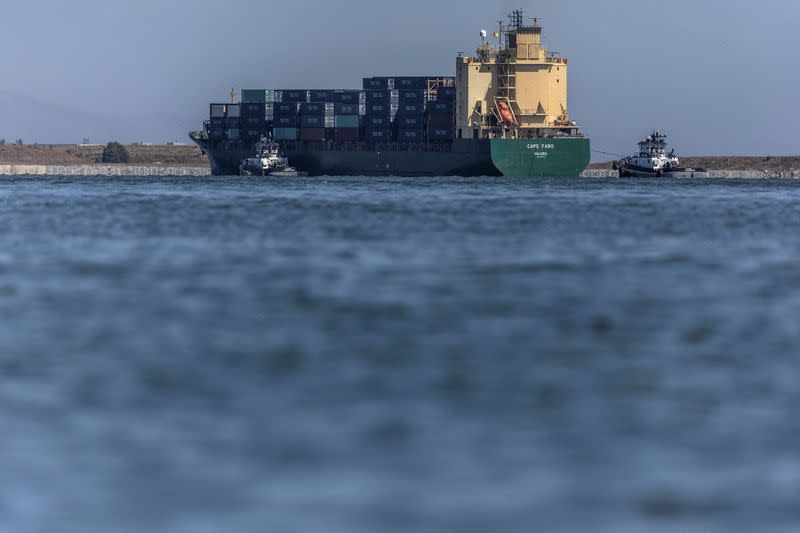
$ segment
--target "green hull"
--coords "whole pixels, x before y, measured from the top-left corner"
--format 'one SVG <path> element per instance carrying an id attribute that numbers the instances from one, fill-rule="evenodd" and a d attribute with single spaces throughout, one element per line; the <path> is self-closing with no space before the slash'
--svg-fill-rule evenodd
<path id="1" fill-rule="evenodd" d="M 520 177 L 578 177 L 588 165 L 590 157 L 590 143 L 587 138 L 569 138 L 517 140 L 511 139 L 477 140 L 461 139 L 445 144 L 430 145 L 390 143 L 379 145 L 360 143 L 341 144 L 327 143 L 281 142 L 290 164 L 299 171 L 314 176 L 326 175 L 375 176 L 497 176 Z M 239 164 L 245 157 L 252 157 L 255 151 L 254 143 L 243 142 L 211 144 L 207 141 L 192 137 L 208 156 L 214 175 L 234 175 L 239 173 Z"/>
<path id="2" fill-rule="evenodd" d="M 505 176 L 514 177 L 579 177 L 589 164 L 591 151 L 589 138 L 571 138 L 569 139 L 499 139 L 491 140 L 491 155 L 494 166 Z"/>

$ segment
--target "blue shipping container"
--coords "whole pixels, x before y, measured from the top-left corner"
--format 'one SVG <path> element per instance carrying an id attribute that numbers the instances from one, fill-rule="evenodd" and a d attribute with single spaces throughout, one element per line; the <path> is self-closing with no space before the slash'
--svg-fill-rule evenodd
<path id="1" fill-rule="evenodd" d="M 340 91 L 335 91 L 331 94 L 329 94 L 330 100 L 335 103 L 350 104 L 358 104 L 360 99 L 360 95 L 361 91 L 349 90 L 338 90 Z"/>
<path id="2" fill-rule="evenodd" d="M 391 111 L 391 107 L 389 104 L 379 103 L 381 104 L 371 103 L 366 106 L 366 115 L 389 115 Z"/>
<path id="3" fill-rule="evenodd" d="M 247 102 L 241 104 L 240 109 L 240 113 L 242 117 L 251 116 L 265 116 L 266 112 L 266 103 L 261 103 Z"/>
<path id="4" fill-rule="evenodd" d="M 398 90 L 399 101 L 401 104 L 406 103 L 423 103 L 426 99 L 426 91 L 414 90 Z"/>
<path id="5" fill-rule="evenodd" d="M 393 79 L 386 77 L 374 77 L 370 78 L 363 78 L 363 88 L 366 90 L 386 90 L 394 88 Z"/>
<path id="6" fill-rule="evenodd" d="M 335 115 L 355 115 L 359 114 L 359 103 L 336 103 L 334 106 L 334 111 Z"/>
<path id="7" fill-rule="evenodd" d="M 373 141 L 390 140 L 391 136 L 391 130 L 388 128 L 367 128 L 365 131 L 365 139 Z"/>
<path id="8" fill-rule="evenodd" d="M 309 101 L 315 103 L 323 103 L 331 101 L 330 99 L 331 91 L 327 90 L 310 90 L 309 93 Z"/>
<path id="9" fill-rule="evenodd" d="M 422 128 L 424 125 L 424 117 L 421 115 L 398 115 L 397 120 L 399 127 L 404 128 Z"/>
<path id="10" fill-rule="evenodd" d="M 394 87 L 397 89 L 412 89 L 423 90 L 427 88 L 428 77 L 394 77 Z"/>
<path id="11" fill-rule="evenodd" d="M 304 115 L 325 115 L 326 107 L 325 103 L 300 103 L 300 113 Z"/>
<path id="12" fill-rule="evenodd" d="M 300 122 L 301 128 L 325 128 L 325 115 L 301 115 Z"/>
<path id="13" fill-rule="evenodd" d="M 439 112 L 454 113 L 454 107 L 453 102 L 443 101 L 431 101 L 433 102 L 428 102 L 427 107 L 428 112 Z"/>
<path id="14" fill-rule="evenodd" d="M 307 101 L 307 90 L 282 90 L 282 102 L 289 103 L 299 103 Z"/>
<path id="15" fill-rule="evenodd" d="M 273 118 L 273 124 L 279 127 L 297 127 L 297 115 L 290 115 L 284 116 L 278 115 Z"/>
<path id="16" fill-rule="evenodd" d="M 240 130 L 240 134 L 242 138 L 249 139 L 257 139 L 261 137 L 264 133 L 264 128 L 253 128 L 250 127 Z"/>
<path id="17" fill-rule="evenodd" d="M 237 128 L 228 128 L 226 131 L 226 135 L 229 140 L 239 140 L 240 138 L 240 130 Z"/>
<path id="18" fill-rule="evenodd" d="M 367 103 L 371 103 L 375 102 L 377 103 L 384 102 L 388 103 L 391 99 L 393 91 L 385 90 L 369 90 L 365 92 L 365 98 Z"/>
<path id="19" fill-rule="evenodd" d="M 397 137 L 399 141 L 419 141 L 424 140 L 424 129 L 422 128 L 406 129 L 408 128 L 399 128 Z"/>
<path id="20" fill-rule="evenodd" d="M 298 103 L 275 103 L 272 111 L 276 114 L 297 114 L 298 108 Z"/>
<path id="21" fill-rule="evenodd" d="M 263 114 L 262 116 L 243 117 L 240 119 L 240 123 L 247 126 L 260 126 L 266 123 L 266 118 Z"/>
<path id="22" fill-rule="evenodd" d="M 443 87 L 438 90 L 438 96 L 437 100 L 442 101 L 451 102 L 455 100 L 456 92 L 455 87 Z"/>
<path id="23" fill-rule="evenodd" d="M 419 115 L 423 114 L 425 110 L 425 105 L 421 104 L 400 104 L 397 111 L 399 115 Z"/>
<path id="24" fill-rule="evenodd" d="M 452 127 L 444 128 L 438 128 L 434 127 L 428 129 L 428 138 L 431 140 L 452 140 L 454 137 L 454 131 Z"/>
<path id="25" fill-rule="evenodd" d="M 388 127 L 391 123 L 389 115 L 377 116 L 371 116 L 367 115 L 365 119 L 365 123 L 367 127 Z"/>

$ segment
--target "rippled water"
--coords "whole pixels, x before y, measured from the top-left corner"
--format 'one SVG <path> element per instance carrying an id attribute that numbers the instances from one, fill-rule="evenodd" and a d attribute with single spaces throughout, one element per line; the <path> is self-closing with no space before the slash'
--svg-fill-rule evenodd
<path id="1" fill-rule="evenodd" d="M 230 178 L 0 179 L 0 532 L 171 532 L 262 531 L 361 532 L 460 532 L 800 531 L 800 184 L 792 182 L 390 179 L 271 180 Z"/>

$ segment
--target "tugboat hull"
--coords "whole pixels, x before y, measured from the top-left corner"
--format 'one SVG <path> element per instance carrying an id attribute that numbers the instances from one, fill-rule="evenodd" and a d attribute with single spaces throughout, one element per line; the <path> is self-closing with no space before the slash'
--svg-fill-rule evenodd
<path id="1" fill-rule="evenodd" d="M 711 175 L 707 169 L 699 168 L 676 168 L 660 171 L 654 171 L 650 169 L 643 168 L 630 165 L 623 164 L 618 166 L 619 178 L 626 178 L 628 177 L 643 178 L 707 178 Z"/>

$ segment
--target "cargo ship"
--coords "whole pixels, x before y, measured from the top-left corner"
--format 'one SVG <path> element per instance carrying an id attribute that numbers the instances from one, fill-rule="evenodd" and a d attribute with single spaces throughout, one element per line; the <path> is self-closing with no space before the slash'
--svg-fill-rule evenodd
<path id="1" fill-rule="evenodd" d="M 256 144 L 264 135 L 278 143 L 293 167 L 311 176 L 455 176 L 578 177 L 590 161 L 590 141 L 567 113 L 567 59 L 547 50 L 542 44 L 542 28 L 537 19 L 527 24 L 522 10 L 515 10 L 490 38 L 486 30 L 480 31 L 481 43 L 474 55 L 457 54 L 455 76 L 395 76 L 363 78 L 361 89 L 306 90 L 242 89 L 239 102 L 233 90 L 230 103 L 210 103 L 210 115 L 202 130 L 188 134 L 203 151 L 214 175 L 237 175 L 242 161 L 253 154 Z"/>

